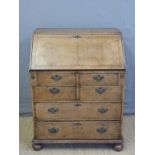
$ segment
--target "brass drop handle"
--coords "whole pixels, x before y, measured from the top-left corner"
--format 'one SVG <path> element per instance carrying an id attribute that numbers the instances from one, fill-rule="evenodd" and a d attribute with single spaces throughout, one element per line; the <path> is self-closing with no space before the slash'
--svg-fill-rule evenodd
<path id="1" fill-rule="evenodd" d="M 82 37 L 78 35 L 74 35 L 73 38 L 77 38 L 77 39 Z"/>
<path id="2" fill-rule="evenodd" d="M 53 108 L 49 108 L 48 111 L 49 112 L 53 114 L 54 113 L 58 112 L 60 110 L 57 108 L 51 107 Z"/>
<path id="3" fill-rule="evenodd" d="M 58 94 L 60 91 L 60 89 L 56 87 L 52 87 L 54 88 L 49 88 L 49 92 L 53 94 Z"/>
<path id="4" fill-rule="evenodd" d="M 103 133 L 104 133 L 108 130 L 105 128 L 97 128 L 96 131 L 102 134 Z"/>
<path id="5" fill-rule="evenodd" d="M 108 111 L 108 108 L 100 108 L 96 110 L 99 111 L 97 112 L 104 113 Z"/>
<path id="6" fill-rule="evenodd" d="M 33 75 L 30 76 L 32 77 L 30 78 L 35 79 L 35 76 Z"/>
<path id="7" fill-rule="evenodd" d="M 103 94 L 101 93 L 105 92 L 106 89 L 102 87 L 98 87 L 97 89 L 96 87 L 96 92 L 100 94 Z"/>
<path id="8" fill-rule="evenodd" d="M 57 128 L 49 128 L 48 131 L 50 133 L 56 133 L 60 130 Z"/>
<path id="9" fill-rule="evenodd" d="M 94 75 L 93 78 L 95 80 L 98 82 L 104 79 L 104 76 L 101 76 L 99 73 L 98 75 Z"/>
<path id="10" fill-rule="evenodd" d="M 52 79 L 56 81 L 60 81 L 58 80 L 62 79 L 62 76 L 61 76 L 57 74 L 53 75 L 55 76 L 51 76 Z"/>
<path id="11" fill-rule="evenodd" d="M 75 126 L 81 126 L 82 124 L 78 122 L 72 124 Z"/>

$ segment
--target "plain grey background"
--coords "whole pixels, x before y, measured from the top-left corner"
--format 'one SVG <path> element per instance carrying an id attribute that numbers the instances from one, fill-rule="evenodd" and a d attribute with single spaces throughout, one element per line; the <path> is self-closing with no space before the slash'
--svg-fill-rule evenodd
<path id="1" fill-rule="evenodd" d="M 29 79 L 29 70 L 28 72 L 29 64 L 29 58 L 32 32 L 37 28 L 111 28 L 115 27 L 120 29 L 123 34 L 126 62 L 126 78 L 125 101 L 125 113 L 128 114 L 134 113 L 135 93 L 135 57 L 135 36 L 134 27 L 135 23 L 134 14 L 135 8 L 134 4 L 134 0 L 20 0 L 20 31 L 19 29 L 20 39 L 19 48 L 20 56 L 19 60 L 20 66 L 20 82 L 19 80 L 20 88 L 20 93 L 19 97 L 20 105 L 20 113 L 31 113 L 31 97 Z"/>

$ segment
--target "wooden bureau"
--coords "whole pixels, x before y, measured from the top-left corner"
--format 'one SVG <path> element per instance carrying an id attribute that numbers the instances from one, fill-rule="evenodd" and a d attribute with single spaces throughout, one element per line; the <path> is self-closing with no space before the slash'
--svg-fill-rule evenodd
<path id="1" fill-rule="evenodd" d="M 121 33 L 116 29 L 36 29 L 33 34 L 30 64 L 30 76 L 32 89 L 33 107 L 34 137 L 32 141 L 33 150 L 40 150 L 45 143 L 106 143 L 113 144 L 114 150 L 119 151 L 123 149 L 122 130 L 122 120 L 124 96 L 124 57 Z"/>

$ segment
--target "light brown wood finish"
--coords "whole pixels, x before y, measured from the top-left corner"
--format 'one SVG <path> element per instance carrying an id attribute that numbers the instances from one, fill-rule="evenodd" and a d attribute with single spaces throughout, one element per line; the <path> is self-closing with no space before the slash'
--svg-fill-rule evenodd
<path id="1" fill-rule="evenodd" d="M 38 84 L 44 86 L 75 86 L 76 84 L 76 80 L 75 73 L 73 72 L 57 72 L 45 71 L 43 72 L 37 72 L 38 78 Z"/>
<path id="2" fill-rule="evenodd" d="M 84 101 L 93 101 L 112 102 L 121 102 L 122 100 L 121 95 L 122 97 L 122 87 L 118 86 L 81 86 L 79 89 L 79 100 Z M 76 87 L 65 87 L 60 86 L 46 87 L 42 87 L 38 86 L 40 87 L 34 87 L 33 89 L 34 97 L 34 101 L 55 101 L 65 101 L 63 100 L 70 101 L 75 101 L 77 97 Z M 51 91 L 55 89 L 59 91 L 57 94 Z M 101 90 L 101 94 L 100 92 L 97 92 Z"/>
<path id="3" fill-rule="evenodd" d="M 34 101 L 41 101 L 39 102 L 44 101 L 65 101 L 63 100 L 69 101 L 76 100 L 76 87 L 65 87 L 57 86 L 59 87 L 52 86 L 54 87 L 50 86 L 52 87 L 46 87 L 40 86 L 42 87 L 38 86 L 40 87 L 34 87 L 33 89 L 34 97 Z"/>
<path id="4" fill-rule="evenodd" d="M 84 72 L 86 73 L 81 73 L 79 79 L 80 79 L 79 81 L 80 85 L 90 85 L 88 86 L 93 85 L 118 85 L 119 74 L 117 73 L 104 73 L 100 72 L 96 73 L 90 73 Z"/>
<path id="5" fill-rule="evenodd" d="M 94 101 L 111 102 L 121 102 L 122 100 L 122 87 L 118 86 L 81 86 L 80 89 L 80 100 L 83 101 Z"/>
<path id="6" fill-rule="evenodd" d="M 121 47 L 120 36 L 114 35 L 110 36 L 112 35 L 82 35 L 80 39 L 77 40 L 79 40 L 78 49 L 78 61 L 81 67 L 82 66 L 90 66 L 93 68 L 98 68 L 98 66 L 103 67 L 101 68 L 106 68 L 106 66 L 110 66 L 112 67 L 116 65 L 117 66 L 121 66 L 123 65 L 121 61 L 122 60 L 122 56 L 120 52 L 118 52 L 122 50 Z M 82 67 L 81 68 L 82 70 Z"/>
<path id="7" fill-rule="evenodd" d="M 31 85 L 34 86 L 38 84 L 37 76 L 37 72 L 33 71 L 31 71 L 30 75 Z"/>
<path id="8" fill-rule="evenodd" d="M 125 83 L 125 72 L 124 71 L 120 71 L 119 74 L 119 85 L 124 87 Z M 123 92 L 124 92 L 124 91 L 123 90 Z"/>
<path id="9" fill-rule="evenodd" d="M 123 148 L 122 141 L 122 125 L 123 113 L 124 91 L 124 57 L 121 33 L 116 29 L 38 29 L 33 33 L 30 66 L 30 70 L 33 99 L 33 107 L 34 130 L 33 149 L 40 149 L 43 143 L 81 143 L 89 143 L 93 142 L 98 143 L 115 143 L 114 149 L 118 151 Z"/>
<path id="10" fill-rule="evenodd" d="M 35 137 L 38 139 L 119 139 L 121 138 L 120 129 L 120 122 L 118 121 L 110 121 L 112 122 L 106 121 L 84 121 L 66 122 L 43 122 L 39 121 L 41 122 L 36 122 L 35 128 L 36 130 L 35 134 L 36 133 Z"/>
<path id="11" fill-rule="evenodd" d="M 79 33 L 82 34 L 87 34 L 92 35 L 96 34 L 109 35 L 121 35 L 121 33 L 118 29 L 114 28 L 92 28 L 94 29 L 90 28 L 91 29 L 87 28 L 79 28 L 81 29 L 75 28 L 37 28 L 34 32 L 33 34 L 39 36 L 37 35 L 41 36 L 48 35 L 46 36 L 55 35 L 65 35 L 67 34 L 74 35 L 78 33 L 79 35 Z"/>
<path id="12" fill-rule="evenodd" d="M 46 30 L 44 30 L 43 34 L 39 35 L 38 33 L 34 33 L 32 50 L 30 68 L 32 70 L 62 70 L 60 69 L 67 70 L 65 69 L 71 70 L 76 69 L 74 70 L 97 69 L 124 69 L 123 53 L 122 46 L 121 37 L 119 33 L 111 34 L 102 33 L 100 34 L 96 33 L 95 35 L 95 29 L 92 36 L 92 34 L 84 33 L 85 32 L 80 33 L 80 31 L 75 32 L 76 35 L 72 34 L 66 34 L 52 35 L 51 33 L 47 34 Z"/>
<path id="13" fill-rule="evenodd" d="M 37 120 L 79 120 L 120 120 L 121 116 L 121 103 L 79 103 L 74 102 L 72 103 L 36 103 L 35 106 L 35 115 Z"/>

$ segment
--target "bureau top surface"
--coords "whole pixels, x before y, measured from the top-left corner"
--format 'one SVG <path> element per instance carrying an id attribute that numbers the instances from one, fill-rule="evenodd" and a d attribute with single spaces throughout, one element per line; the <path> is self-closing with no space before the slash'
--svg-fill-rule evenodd
<path id="1" fill-rule="evenodd" d="M 124 69 L 124 57 L 122 41 L 121 33 L 116 29 L 36 29 L 33 34 L 32 41 L 31 55 L 30 64 L 30 70 L 84 70 L 91 69 L 95 70 L 102 69 Z"/>

